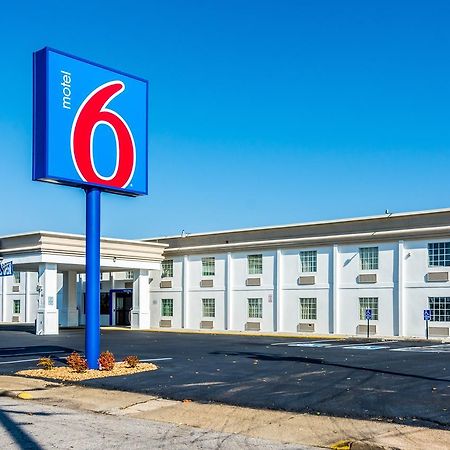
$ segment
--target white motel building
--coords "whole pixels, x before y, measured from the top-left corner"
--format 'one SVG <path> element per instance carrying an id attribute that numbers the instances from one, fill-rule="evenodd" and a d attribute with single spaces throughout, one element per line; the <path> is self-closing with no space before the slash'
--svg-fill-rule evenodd
<path id="1" fill-rule="evenodd" d="M 382 337 L 423 337 L 425 333 L 424 310 L 431 309 L 430 337 L 449 337 L 450 321 L 450 209 L 446 209 L 339 220 L 134 240 L 101 238 L 101 321 L 104 326 L 130 326 L 137 329 L 187 329 L 191 330 L 271 332 L 309 334 L 366 335 L 365 309 L 371 308 L 370 334 Z M 0 255 L 4 261 L 14 261 L 14 276 L 0 278 L 0 322 L 36 324 L 36 334 L 57 334 L 60 327 L 76 327 L 84 324 L 85 236 L 48 232 L 35 232 L 0 237 Z"/>

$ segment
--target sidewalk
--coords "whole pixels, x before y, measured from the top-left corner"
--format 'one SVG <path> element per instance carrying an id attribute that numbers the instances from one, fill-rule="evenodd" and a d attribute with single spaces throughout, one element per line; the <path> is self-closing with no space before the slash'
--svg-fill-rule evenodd
<path id="1" fill-rule="evenodd" d="M 104 415 L 155 422 L 163 422 L 183 427 L 192 427 L 196 429 L 229 435 L 234 435 L 279 443 L 275 448 L 283 447 L 282 443 L 313 448 L 366 449 L 395 448 L 413 450 L 438 450 L 450 448 L 450 431 L 422 428 L 382 422 L 292 413 L 280 411 L 259 410 L 216 404 L 202 404 L 189 401 L 178 402 L 147 395 L 66 385 L 40 380 L 9 376 L 0 376 L 0 396 L 16 399 L 30 397 L 27 403 L 62 408 L 81 412 L 100 413 Z"/>

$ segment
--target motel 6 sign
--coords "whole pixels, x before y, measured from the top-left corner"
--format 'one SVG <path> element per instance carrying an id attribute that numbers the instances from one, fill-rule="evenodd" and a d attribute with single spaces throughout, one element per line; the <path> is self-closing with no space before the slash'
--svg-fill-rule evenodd
<path id="1" fill-rule="evenodd" d="M 86 188 L 95 187 L 105 191 L 132 196 L 148 194 L 147 127 L 147 110 L 148 84 L 145 80 L 77 58 L 48 47 L 34 53 L 34 115 L 33 180 L 44 181 Z"/>

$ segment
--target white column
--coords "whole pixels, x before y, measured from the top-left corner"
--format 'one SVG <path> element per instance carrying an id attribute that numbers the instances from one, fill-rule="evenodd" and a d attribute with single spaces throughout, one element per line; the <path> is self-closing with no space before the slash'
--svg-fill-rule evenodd
<path id="1" fill-rule="evenodd" d="M 330 333 L 338 334 L 340 330 L 339 325 L 340 314 L 339 299 L 339 249 L 337 244 L 333 244 L 332 267 L 332 279 L 331 294 L 332 298 L 331 303 L 329 310 L 330 317 L 329 321 Z"/>
<path id="2" fill-rule="evenodd" d="M 403 306 L 404 296 L 403 290 L 404 282 L 404 241 L 400 240 L 398 243 L 398 262 L 397 260 L 398 268 L 397 290 L 398 302 L 398 336 L 404 336 L 405 334 L 404 305 Z"/>
<path id="3" fill-rule="evenodd" d="M 183 264 L 182 268 L 183 272 L 182 279 L 182 305 L 181 309 L 182 311 L 181 324 L 181 328 L 186 328 L 188 324 L 188 312 L 189 290 L 189 265 L 188 267 L 189 260 L 187 254 L 183 258 Z"/>
<path id="4" fill-rule="evenodd" d="M 63 273 L 63 309 L 62 313 L 64 318 L 64 325 L 70 327 L 79 325 L 77 305 L 77 275 L 75 271 L 69 271 Z"/>
<path id="5" fill-rule="evenodd" d="M 26 271 L 25 276 L 25 322 L 29 323 L 34 321 L 35 317 L 31 317 L 31 304 L 32 300 L 31 293 L 31 273 Z"/>
<path id="6" fill-rule="evenodd" d="M 1 279 L 2 287 L 2 294 L 1 309 L 0 314 L 1 312 L 1 322 L 6 322 L 6 301 L 7 293 L 6 295 L 7 286 L 6 277 L 2 277 Z"/>
<path id="7" fill-rule="evenodd" d="M 150 329 L 150 303 L 149 280 L 149 270 L 140 269 L 138 270 L 134 270 L 133 293 L 133 307 L 131 313 L 131 327 L 135 329 Z"/>
<path id="8" fill-rule="evenodd" d="M 232 260 L 231 253 L 228 251 L 226 261 L 226 268 L 225 291 L 225 295 L 224 316 L 225 330 L 231 329 L 232 325 L 231 317 L 232 309 Z"/>
<path id="9" fill-rule="evenodd" d="M 281 325 L 281 314 L 282 306 L 281 302 L 282 288 L 282 282 L 281 278 L 282 270 L 281 265 L 282 257 L 281 250 L 277 249 L 276 253 L 275 266 L 274 294 L 273 304 L 274 324 L 274 331 L 280 331 Z"/>
<path id="10" fill-rule="evenodd" d="M 59 334 L 59 321 L 57 305 L 57 264 L 45 263 L 39 265 L 38 279 L 38 283 L 40 287 L 40 294 L 37 315 L 37 319 L 36 334 L 42 335 Z"/>

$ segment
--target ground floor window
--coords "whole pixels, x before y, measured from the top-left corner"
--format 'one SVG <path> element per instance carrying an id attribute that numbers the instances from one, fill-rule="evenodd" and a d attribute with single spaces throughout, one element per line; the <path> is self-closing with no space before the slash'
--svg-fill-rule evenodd
<path id="1" fill-rule="evenodd" d="M 213 298 L 205 298 L 203 299 L 202 300 L 202 313 L 203 317 L 208 317 L 214 318 L 215 316 L 215 299 Z"/>
<path id="2" fill-rule="evenodd" d="M 20 314 L 21 310 L 21 304 L 20 300 L 13 300 L 13 314 Z"/>
<path id="3" fill-rule="evenodd" d="M 248 301 L 248 317 L 251 318 L 262 318 L 262 299 L 260 298 L 249 298 Z"/>
<path id="4" fill-rule="evenodd" d="M 431 312 L 431 321 L 442 322 L 450 322 L 450 297 L 429 297 L 429 305 Z"/>
<path id="5" fill-rule="evenodd" d="M 317 318 L 317 299 L 315 298 L 300 298 L 300 319 L 307 320 L 316 320 Z"/>
<path id="6" fill-rule="evenodd" d="M 110 297 L 109 293 L 101 293 L 100 296 L 100 314 L 107 315 L 111 314 L 110 313 Z"/>
<path id="7" fill-rule="evenodd" d="M 360 298 L 359 299 L 359 312 L 360 320 L 365 320 L 365 313 L 366 309 L 371 309 L 372 311 L 372 320 L 378 320 L 378 298 L 374 297 L 362 297 Z"/>
<path id="8" fill-rule="evenodd" d="M 173 317 L 173 299 L 162 299 L 161 302 L 161 315 L 164 317 Z"/>

